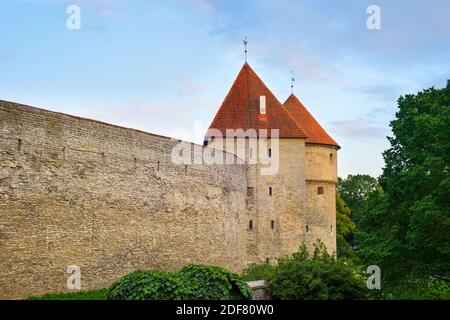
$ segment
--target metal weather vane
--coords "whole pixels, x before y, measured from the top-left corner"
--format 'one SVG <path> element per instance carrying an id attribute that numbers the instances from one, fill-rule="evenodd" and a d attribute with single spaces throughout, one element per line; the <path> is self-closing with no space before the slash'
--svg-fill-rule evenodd
<path id="1" fill-rule="evenodd" d="M 293 95 L 294 89 L 294 85 L 295 79 L 294 74 L 292 69 L 291 72 L 291 90 Z"/>
<path id="2" fill-rule="evenodd" d="M 243 41 L 244 46 L 245 50 L 245 62 L 247 62 L 247 46 L 248 40 L 247 42 L 247 38 L 246 35 Z"/>

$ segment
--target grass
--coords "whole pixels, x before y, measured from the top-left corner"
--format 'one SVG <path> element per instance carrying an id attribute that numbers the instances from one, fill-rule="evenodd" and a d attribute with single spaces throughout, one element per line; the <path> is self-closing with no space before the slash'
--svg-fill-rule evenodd
<path id="1" fill-rule="evenodd" d="M 101 290 L 80 291 L 76 292 L 64 293 L 54 293 L 46 294 L 42 296 L 32 296 L 26 299 L 29 300 L 106 300 L 107 289 L 99 289 Z"/>

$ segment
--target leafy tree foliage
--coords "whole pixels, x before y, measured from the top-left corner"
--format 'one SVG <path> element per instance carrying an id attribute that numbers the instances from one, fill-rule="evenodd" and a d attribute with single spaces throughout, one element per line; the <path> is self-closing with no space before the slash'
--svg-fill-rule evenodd
<path id="1" fill-rule="evenodd" d="M 213 300 L 234 299 L 250 299 L 252 295 L 251 290 L 246 283 L 239 278 L 236 274 L 232 273 L 225 269 L 213 266 L 199 265 L 189 265 L 175 272 L 149 271 L 136 271 L 123 277 L 118 280 L 108 289 L 107 298 L 111 300 L 202 300 L 215 299 Z"/>
<path id="2" fill-rule="evenodd" d="M 350 217 L 350 209 L 340 195 L 337 192 L 336 197 L 336 230 L 337 252 L 337 256 L 342 257 L 353 258 L 354 254 L 350 242 L 349 244 L 350 237 L 352 237 L 355 230 L 355 224 Z"/>
<path id="3" fill-rule="evenodd" d="M 431 88 L 412 95 L 401 96 L 398 100 L 398 111 L 391 125 L 393 137 L 388 138 L 392 147 L 384 152 L 385 167 L 379 180 L 381 187 L 372 192 L 362 206 L 362 213 L 358 215 L 356 239 L 360 255 L 368 264 L 377 264 L 381 267 L 384 280 L 391 284 L 398 284 L 406 279 L 417 281 L 421 279 L 429 279 L 431 275 L 448 278 L 450 274 L 450 177 L 449 172 L 450 142 L 450 79 L 444 89 Z"/>
<path id="4" fill-rule="evenodd" d="M 274 279 L 276 270 L 276 265 L 269 262 L 267 262 L 263 264 L 252 264 L 246 268 L 241 276 L 242 279 L 246 281 L 265 280 L 270 281 Z"/>
<path id="5" fill-rule="evenodd" d="M 329 256 L 324 245 L 320 242 L 315 245 L 314 254 L 310 256 L 304 244 L 298 252 L 291 256 L 280 260 L 275 272 L 272 282 L 272 289 L 273 297 L 277 299 L 288 300 L 306 300 L 311 299 L 315 300 L 330 299 L 334 300 L 338 299 L 363 299 L 367 297 L 368 291 L 365 284 L 364 278 L 357 268 L 353 267 L 350 262 L 339 259 L 337 261 L 334 256 Z"/>
<path id="6" fill-rule="evenodd" d="M 355 175 L 348 175 L 347 179 L 338 178 L 337 191 L 342 198 L 349 207 L 354 215 L 360 211 L 364 205 L 368 198 L 369 194 L 376 190 L 378 183 L 376 179 L 368 175 L 360 174 Z"/>

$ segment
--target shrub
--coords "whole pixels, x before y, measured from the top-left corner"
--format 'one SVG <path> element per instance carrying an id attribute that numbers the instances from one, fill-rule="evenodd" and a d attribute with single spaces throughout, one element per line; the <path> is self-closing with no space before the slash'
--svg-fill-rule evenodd
<path id="1" fill-rule="evenodd" d="M 359 271 L 348 262 L 337 260 L 328 254 L 325 247 L 320 243 L 315 246 L 314 255 L 310 257 L 304 245 L 291 257 L 280 259 L 272 283 L 272 292 L 275 299 L 291 300 L 308 299 L 318 300 L 325 299 L 363 299 L 367 297 L 367 291 L 364 279 Z"/>
<path id="2" fill-rule="evenodd" d="M 179 273 L 184 281 L 185 287 L 183 299 L 216 299 L 250 299 L 252 296 L 252 292 L 248 285 L 235 274 L 230 272 L 227 270 L 219 267 L 200 265 L 187 265 L 179 271 Z"/>
<path id="3" fill-rule="evenodd" d="M 109 288 L 107 298 L 115 300 L 184 300 L 231 299 L 251 299 L 251 290 L 246 283 L 239 279 L 239 277 L 225 269 L 213 266 L 195 265 L 189 265 L 175 272 L 149 271 L 136 271 L 119 279 Z"/>
<path id="4" fill-rule="evenodd" d="M 276 266 L 270 263 L 266 263 L 262 264 L 252 264 L 245 269 L 241 277 L 242 279 L 246 281 L 263 280 L 271 281 L 274 277 L 275 276 Z"/>
<path id="5" fill-rule="evenodd" d="M 121 278 L 111 285 L 108 291 L 107 299 L 112 300 L 160 300 L 181 299 L 182 295 L 181 288 L 183 287 L 181 281 L 178 277 L 171 273 L 159 271 L 144 271 L 138 270 Z"/>

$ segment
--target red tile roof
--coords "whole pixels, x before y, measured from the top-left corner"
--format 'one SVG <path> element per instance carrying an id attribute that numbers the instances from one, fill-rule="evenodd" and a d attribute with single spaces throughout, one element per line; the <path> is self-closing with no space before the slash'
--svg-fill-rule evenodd
<path id="1" fill-rule="evenodd" d="M 284 138 L 306 138 L 305 132 L 289 113 L 285 110 L 281 104 L 267 87 L 249 65 L 245 63 L 239 73 L 230 90 L 224 100 L 209 128 L 206 137 L 214 135 L 209 129 L 219 129 L 225 137 L 227 129 L 244 129 L 242 130 L 255 129 L 258 133 L 260 129 L 267 129 L 268 136 L 270 136 L 270 129 L 279 129 L 279 137 Z M 261 116 L 259 106 L 260 96 L 266 96 L 266 114 Z"/>
<path id="2" fill-rule="evenodd" d="M 284 102 L 283 106 L 292 116 L 299 124 L 304 130 L 308 136 L 305 142 L 313 144 L 318 144 L 331 145 L 340 148 L 339 146 L 328 134 L 308 111 L 305 107 L 298 99 L 295 95 L 291 94 L 288 99 Z"/>

